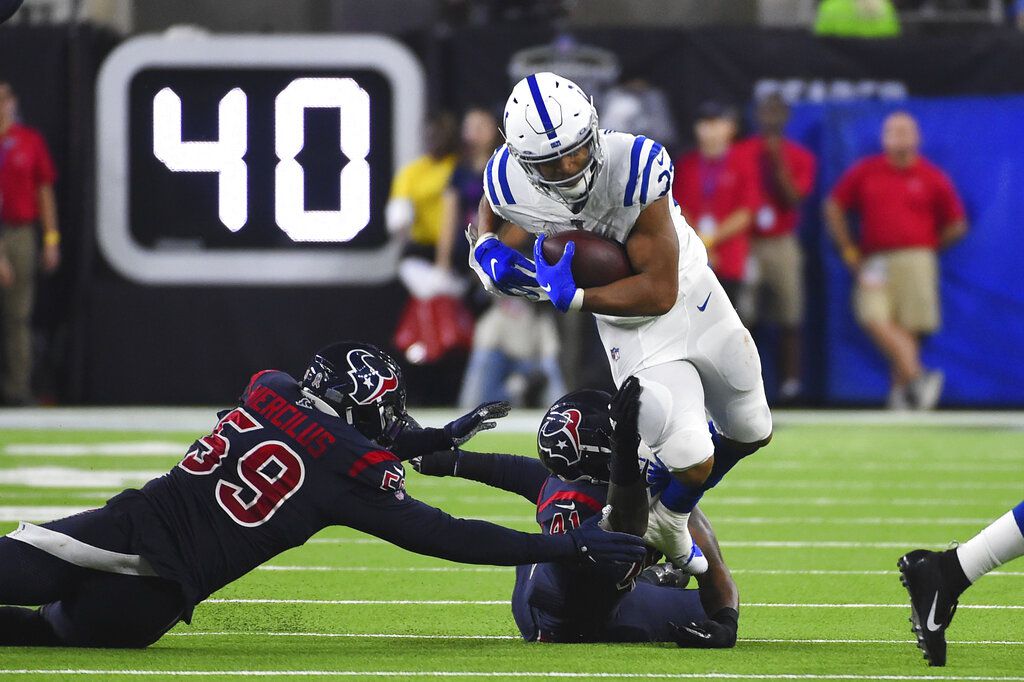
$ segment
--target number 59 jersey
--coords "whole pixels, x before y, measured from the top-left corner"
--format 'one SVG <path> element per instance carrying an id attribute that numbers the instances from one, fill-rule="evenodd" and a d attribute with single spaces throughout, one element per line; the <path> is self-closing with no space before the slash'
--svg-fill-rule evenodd
<path id="1" fill-rule="evenodd" d="M 266 371 L 255 375 L 245 390 L 238 407 L 223 414 L 210 435 L 195 441 L 179 464 L 167 474 L 149 482 L 142 490 L 173 537 L 171 547 L 145 547 L 142 553 L 162 576 L 178 580 L 195 603 L 286 549 L 298 546 L 324 527 L 343 522 L 347 506 L 365 504 L 365 497 L 405 497 L 405 472 L 397 457 L 370 442 L 342 419 L 316 410 L 300 391 L 297 380 L 282 372 Z"/>

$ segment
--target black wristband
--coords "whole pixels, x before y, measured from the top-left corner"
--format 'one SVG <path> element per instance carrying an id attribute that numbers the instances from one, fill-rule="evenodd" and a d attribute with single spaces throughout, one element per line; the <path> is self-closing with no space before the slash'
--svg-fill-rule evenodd
<path id="1" fill-rule="evenodd" d="M 731 626 L 734 632 L 738 627 L 738 611 L 730 607 L 726 607 L 721 609 L 711 616 L 711 619 L 721 624 Z"/>

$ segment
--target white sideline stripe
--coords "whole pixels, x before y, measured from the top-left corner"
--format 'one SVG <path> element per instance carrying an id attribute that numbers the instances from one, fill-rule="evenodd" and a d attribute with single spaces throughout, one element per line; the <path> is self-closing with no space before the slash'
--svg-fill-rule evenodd
<path id="1" fill-rule="evenodd" d="M 733 541 L 726 540 L 718 542 L 722 547 L 735 548 L 811 549 L 903 549 L 907 550 L 917 548 L 945 548 L 949 542 L 921 541 L 864 542 L 856 541 L 770 541 L 766 540 L 748 541 Z M 315 538 L 308 540 L 306 544 L 389 544 L 383 540 L 372 537 L 364 538 Z"/>
<path id="2" fill-rule="evenodd" d="M 76 506 L 0 506 L 0 521 L 48 521 L 72 515 L 84 511 L 96 508 L 100 505 L 86 507 Z"/>
<path id="3" fill-rule="evenodd" d="M 0 469 L 0 484 L 42 488 L 95 488 L 102 489 L 114 487 L 124 487 L 144 482 L 162 475 L 167 471 L 111 470 L 80 469 L 65 467 L 16 467 L 8 469 Z"/>
<path id="4" fill-rule="evenodd" d="M 512 567 L 470 566 L 442 566 L 432 567 L 414 566 L 408 567 L 386 566 L 335 566 L 313 565 L 309 566 L 295 565 L 264 565 L 256 568 L 257 571 L 279 572 L 329 572 L 348 573 L 352 572 L 381 573 L 508 573 Z M 894 577 L 898 576 L 898 570 L 826 570 L 804 569 L 731 569 L 731 573 L 746 575 L 789 575 L 812 576 L 873 576 Z M 986 575 L 994 577 L 1024 577 L 1024 572 L 994 571 Z"/>
<path id="5" fill-rule="evenodd" d="M 5 454 L 13 456 L 70 457 L 93 456 L 142 457 L 164 457 L 174 455 L 183 456 L 189 444 L 184 442 L 143 441 L 133 442 L 106 442 L 86 444 L 62 443 L 36 444 L 11 444 L 4 447 Z"/>
<path id="6" fill-rule="evenodd" d="M 755 674 L 709 672 L 693 673 L 632 673 L 557 671 L 379 671 L 331 670 L 165 670 L 109 669 L 22 669 L 0 670 L 0 675 L 25 675 L 48 674 L 103 676 L 145 676 L 206 677 L 228 676 L 235 677 L 371 677 L 394 678 L 410 677 L 491 678 L 502 677 L 525 678 L 637 679 L 676 679 L 803 680 L 914 681 L 933 681 L 962 680 L 970 682 L 1024 682 L 1024 677 L 1018 676 L 903 675 L 812 674 L 769 673 Z"/>
<path id="7" fill-rule="evenodd" d="M 87 491 L 72 491 L 62 490 L 59 494 L 60 498 L 91 500 L 97 501 L 101 503 L 123 491 L 120 489 L 100 489 Z M 36 500 L 40 497 L 40 492 L 33 490 L 10 490 L 2 492 L 5 500 L 19 498 L 19 499 Z"/>
<path id="8" fill-rule="evenodd" d="M 513 635 L 489 635 L 469 634 L 451 635 L 429 634 L 379 633 L 345 633 L 297 632 L 229 631 L 183 631 L 168 633 L 164 636 L 191 637 L 237 636 L 333 638 L 370 638 L 393 639 L 450 640 L 520 640 L 521 637 Z M 898 645 L 913 644 L 913 640 L 882 639 L 766 638 L 739 638 L 738 642 L 763 643 L 832 644 L 891 644 Z M 949 640 L 949 644 L 962 645 L 994 645 L 1017 646 L 1024 645 L 1024 640 Z"/>
<path id="9" fill-rule="evenodd" d="M 224 405 L 205 407 L 148 407 L 126 406 L 64 408 L 32 408 L 0 409 L 0 429 L 51 430 L 97 430 L 203 432 L 208 431 L 216 421 L 215 414 Z M 1024 411 L 941 411 L 930 413 L 903 413 L 875 410 L 782 410 L 773 410 L 773 422 L 780 427 L 795 425 L 861 425 L 979 427 L 1024 429 Z M 543 410 L 518 410 L 499 422 L 499 433 L 534 433 L 542 418 Z M 423 426 L 440 426 L 460 416 L 460 412 L 450 409 L 424 409 L 416 407 L 409 409 Z"/>
<path id="10" fill-rule="evenodd" d="M 1020 481 L 999 483 L 989 482 L 954 482 L 944 481 L 928 482 L 897 480 L 893 481 L 831 481 L 824 478 L 805 480 L 794 480 L 787 477 L 783 485 L 787 491 L 801 489 L 820 490 L 826 486 L 830 490 L 861 490 L 875 492 L 890 491 L 894 493 L 901 494 L 908 490 L 939 490 L 948 491 L 975 490 L 1020 492 L 1022 485 Z M 728 480 L 721 487 L 731 489 L 749 489 L 764 490 L 765 480 Z M 834 469 L 823 466 L 821 470 L 826 473 L 831 473 Z M 836 466 L 846 467 L 846 463 L 836 463 Z"/>
<path id="11" fill-rule="evenodd" d="M 220 598 L 205 600 L 203 604 L 253 604 L 276 605 L 321 605 L 344 606 L 380 605 L 449 606 L 510 606 L 509 599 L 499 600 L 357 600 L 276 599 L 258 598 Z M 770 603 L 746 602 L 741 605 L 745 608 L 805 608 L 824 609 L 909 608 L 908 604 L 843 603 L 835 604 L 811 603 Z M 992 610 L 1024 610 L 1024 605 L 959 605 L 959 609 Z"/>

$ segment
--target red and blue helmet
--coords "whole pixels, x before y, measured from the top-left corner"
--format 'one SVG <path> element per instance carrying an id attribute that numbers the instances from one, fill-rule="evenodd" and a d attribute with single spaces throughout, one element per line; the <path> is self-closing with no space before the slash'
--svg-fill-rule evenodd
<path id="1" fill-rule="evenodd" d="M 383 445 L 390 444 L 406 424 L 406 388 L 399 365 L 390 355 L 370 344 L 355 342 L 338 342 L 325 347 L 316 352 L 308 365 L 301 382 L 301 388 L 322 400 L 339 415 L 366 437 Z"/>
<path id="2" fill-rule="evenodd" d="M 543 417 L 537 439 L 539 457 L 551 473 L 567 481 L 586 480 L 597 483 L 606 483 L 610 477 L 611 437 L 612 429 L 609 413 L 610 395 L 604 391 L 592 390 L 578 390 L 563 396 L 550 407 Z"/>

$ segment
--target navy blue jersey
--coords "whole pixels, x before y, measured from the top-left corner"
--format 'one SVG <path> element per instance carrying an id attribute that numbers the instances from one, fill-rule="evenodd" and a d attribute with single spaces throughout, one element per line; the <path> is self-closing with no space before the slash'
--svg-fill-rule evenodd
<path id="1" fill-rule="evenodd" d="M 550 476 L 544 481 L 537 499 L 536 519 L 544 534 L 555 534 L 564 533 L 579 526 L 593 515 L 600 515 L 606 503 L 608 488 L 607 484 L 597 484 L 581 481 L 567 482 L 555 476 Z"/>
<path id="2" fill-rule="evenodd" d="M 378 537 L 410 551 L 465 563 L 511 565 L 576 557 L 577 550 L 573 538 L 523 533 L 478 520 L 456 518 L 406 495 L 405 472 L 397 456 L 371 442 L 343 420 L 315 409 L 291 376 L 272 370 L 255 375 L 243 394 L 238 407 L 222 414 L 212 433 L 195 442 L 175 469 L 149 483 L 141 490 L 121 494 L 147 499 L 149 514 L 138 513 L 143 532 L 138 533 L 135 551 L 145 557 L 160 576 L 179 582 L 192 605 L 281 552 L 300 545 L 327 525 L 344 525 Z M 159 526 L 144 520 L 156 514 Z M 436 440 L 425 430 L 427 442 Z"/>
<path id="3" fill-rule="evenodd" d="M 405 499 L 405 473 L 399 458 L 373 444 L 342 419 L 317 410 L 300 391 L 296 379 L 282 372 L 268 370 L 253 376 L 236 408 L 222 414 L 212 433 L 194 442 L 180 463 L 167 474 L 148 483 L 142 491 L 172 535 L 176 547 L 150 547 L 145 554 L 161 573 L 182 583 L 196 602 L 281 552 L 300 545 L 325 526 L 347 522 L 347 507 Z"/>

